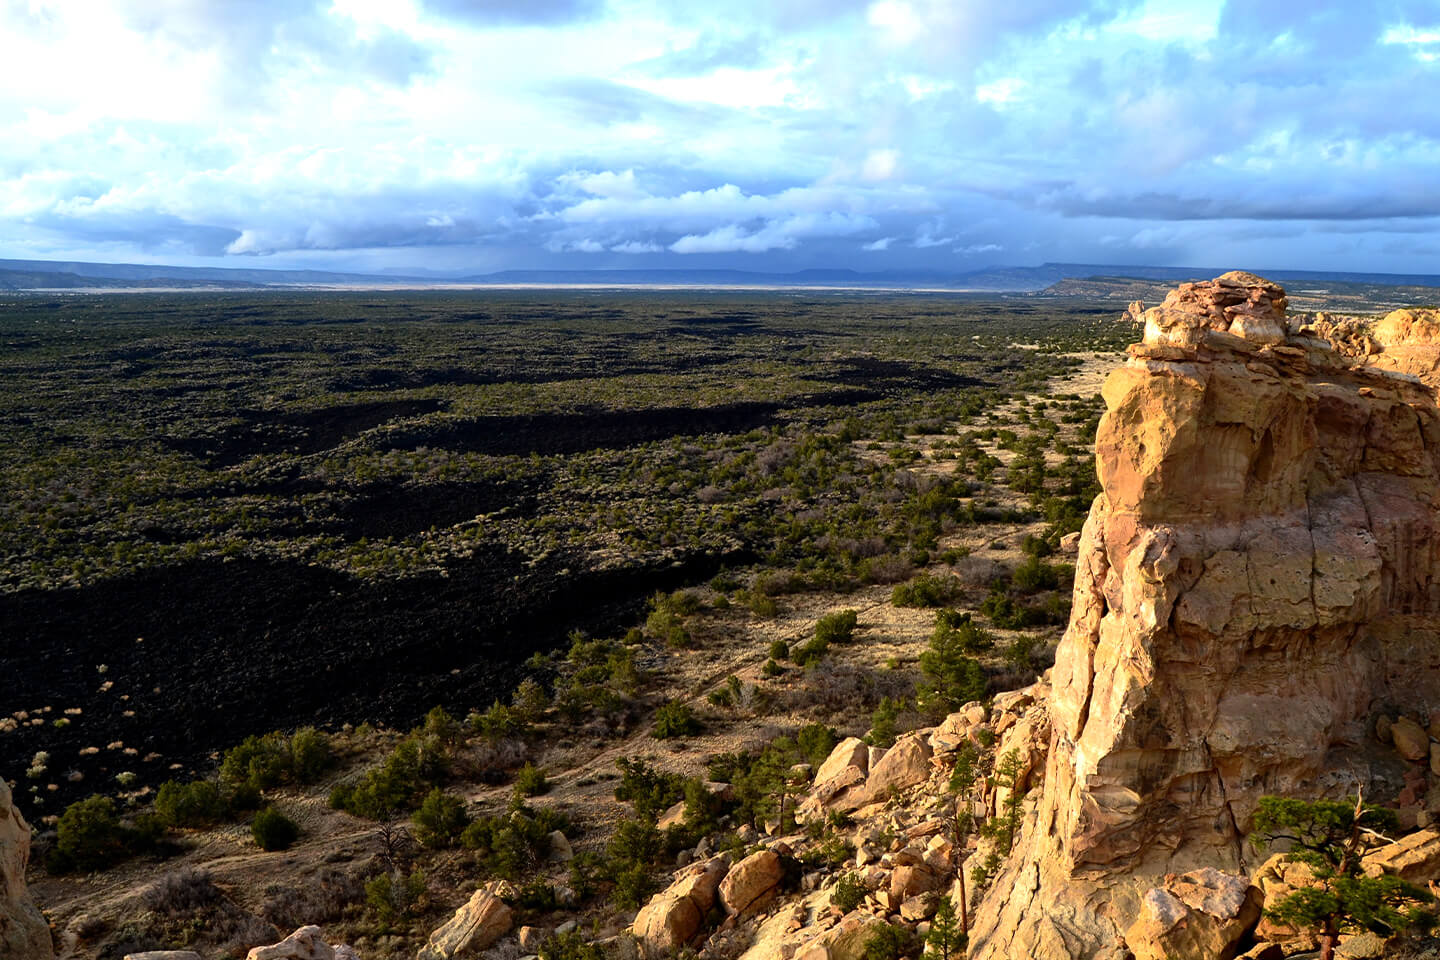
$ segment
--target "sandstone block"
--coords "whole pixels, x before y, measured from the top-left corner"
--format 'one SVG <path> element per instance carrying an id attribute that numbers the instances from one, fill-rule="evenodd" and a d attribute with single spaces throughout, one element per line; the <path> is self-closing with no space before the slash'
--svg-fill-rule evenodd
<path id="1" fill-rule="evenodd" d="M 459 908 L 452 918 L 433 932 L 418 955 L 418 960 L 452 960 L 485 950 L 510 930 L 513 922 L 512 911 L 493 891 L 492 887 L 486 886 L 477 890 L 466 904 Z"/>
<path id="2" fill-rule="evenodd" d="M 1138 960 L 1229 960 L 1235 955 L 1240 940 L 1253 926 L 1260 915 L 1259 893 L 1244 876 L 1226 874 L 1212 868 L 1205 868 L 1184 875 L 1167 877 L 1164 886 L 1150 889 L 1143 898 L 1139 917 L 1125 933 L 1126 944 Z"/>
<path id="3" fill-rule="evenodd" d="M 779 855 L 770 850 L 763 850 L 744 859 L 731 868 L 719 885 L 719 898 L 727 914 L 741 914 L 762 902 L 778 885 L 783 875 L 783 866 Z"/>
<path id="4" fill-rule="evenodd" d="M 649 955 L 667 955 L 684 946 L 701 931 L 704 918 L 714 904 L 717 891 L 729 865 L 724 858 L 716 857 L 704 863 L 692 865 L 680 873 L 677 878 L 667 889 L 656 895 L 638 913 L 631 929 L 642 948 Z"/>
<path id="5" fill-rule="evenodd" d="M 1440 879 L 1440 832 L 1426 829 L 1410 834 L 1393 843 L 1369 851 L 1361 860 L 1361 868 L 1367 876 L 1375 877 L 1384 874 L 1394 874 L 1409 882 L 1422 885 Z"/>
<path id="6" fill-rule="evenodd" d="M 1430 753 L 1430 742 L 1428 733 L 1416 722 L 1408 717 L 1403 717 L 1392 723 L 1392 737 L 1397 752 L 1406 759 L 1412 761 L 1427 761 Z"/>
<path id="7" fill-rule="evenodd" d="M 924 783 L 930 776 L 932 751 L 925 739 L 912 733 L 900 738 L 871 769 L 865 785 L 864 795 L 869 803 L 886 799 L 894 791 Z"/>
<path id="8" fill-rule="evenodd" d="M 314 925 L 307 925 L 299 929 L 275 945 L 253 947 L 247 954 L 247 960 L 335 960 L 335 949 L 324 941 L 321 929 Z"/>

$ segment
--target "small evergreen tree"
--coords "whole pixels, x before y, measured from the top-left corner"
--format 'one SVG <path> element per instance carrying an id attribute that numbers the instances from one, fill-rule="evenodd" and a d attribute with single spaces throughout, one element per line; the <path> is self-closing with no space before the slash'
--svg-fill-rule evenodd
<path id="1" fill-rule="evenodd" d="M 1282 839 L 1294 844 L 1285 859 L 1309 866 L 1317 882 L 1293 892 L 1265 911 L 1270 919 L 1293 927 L 1315 929 L 1319 934 L 1322 960 L 1330 960 L 1341 932 L 1367 930 L 1386 937 L 1408 930 L 1428 930 L 1436 924 L 1435 913 L 1422 907 L 1434 899 L 1428 892 L 1393 875 L 1363 876 L 1360 861 L 1373 836 L 1396 827 L 1398 820 L 1392 811 L 1362 802 L 1358 795 L 1355 804 L 1324 800 L 1307 801 L 1275 796 L 1261 797 L 1251 838 L 1258 848 Z"/>
<path id="2" fill-rule="evenodd" d="M 968 935 L 962 928 L 956 917 L 954 906 L 949 896 L 942 896 L 931 924 L 931 928 L 926 938 L 926 955 L 933 960 L 950 960 L 952 954 L 960 957 L 968 941 Z"/>

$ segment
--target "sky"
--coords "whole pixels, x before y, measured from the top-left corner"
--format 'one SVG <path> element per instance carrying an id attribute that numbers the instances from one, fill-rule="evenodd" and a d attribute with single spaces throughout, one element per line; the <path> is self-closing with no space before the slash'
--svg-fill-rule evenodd
<path id="1" fill-rule="evenodd" d="M 1060 262 L 1440 273 L 1440 0 L 654 0 L 0 0 L 0 257 L 476 275 L 506 269 L 726 268 L 781 272 L 812 268 L 948 271 Z"/>

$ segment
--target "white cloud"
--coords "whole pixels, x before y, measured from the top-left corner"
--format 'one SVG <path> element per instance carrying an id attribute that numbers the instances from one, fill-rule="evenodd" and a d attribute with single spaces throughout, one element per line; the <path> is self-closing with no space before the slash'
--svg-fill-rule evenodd
<path id="1" fill-rule="evenodd" d="M 683 254 L 736 252 L 761 253 L 778 249 L 794 249 L 802 239 L 845 236 L 875 228 L 875 223 L 870 218 L 831 213 L 822 215 L 804 214 L 765 223 L 752 232 L 735 223 L 716 228 L 703 235 L 686 235 L 670 245 L 670 251 Z"/>
<path id="2" fill-rule="evenodd" d="M 1005 77 L 983 84 L 977 85 L 975 89 L 975 98 L 977 102 L 991 104 L 997 106 L 1005 106 L 1015 103 L 1026 86 L 1026 82 L 1022 79 L 1014 77 Z"/>
<path id="3" fill-rule="evenodd" d="M 894 241 L 894 237 L 884 237 L 861 246 L 861 250 L 875 252 L 887 250 Z"/>
<path id="4" fill-rule="evenodd" d="M 899 151 L 892 149 L 871 150 L 867 155 L 862 166 L 862 177 L 869 181 L 881 181 L 890 179 L 896 175 L 900 156 Z"/>
<path id="5" fill-rule="evenodd" d="M 867 20 L 870 25 L 880 30 L 892 42 L 902 45 L 908 45 L 920 37 L 926 31 L 926 25 L 912 5 L 904 0 L 877 0 L 867 8 Z"/>

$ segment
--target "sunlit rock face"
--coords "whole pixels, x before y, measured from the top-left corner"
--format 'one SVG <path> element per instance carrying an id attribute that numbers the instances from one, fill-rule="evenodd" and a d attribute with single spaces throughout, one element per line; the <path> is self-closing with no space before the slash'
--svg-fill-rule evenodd
<path id="1" fill-rule="evenodd" d="M 1434 387 L 1440 325 L 1433 316 L 1391 317 L 1342 344 L 1324 338 L 1325 329 L 1286 318 L 1284 290 L 1251 274 L 1231 273 L 1206 283 L 1184 284 L 1141 316 L 1146 335 L 1103 386 L 1107 409 L 1096 438 L 1097 467 L 1103 490 L 1091 509 L 1079 546 L 1072 618 L 1057 653 L 1050 704 L 1052 735 L 1043 792 L 1032 804 L 1023 837 L 978 912 L 971 940 L 973 957 L 1118 958 L 1126 954 L 1123 933 L 1136 922 L 1144 895 L 1167 876 L 1204 867 L 1246 872 L 1257 856 L 1243 838 L 1262 794 L 1349 795 L 1368 781 L 1366 721 L 1377 708 L 1427 710 L 1440 684 L 1440 520 L 1440 418 Z"/>
<path id="2" fill-rule="evenodd" d="M 30 960 L 48 960 L 54 955 L 49 927 L 30 897 L 25 882 L 25 874 L 30 848 L 30 828 L 13 803 L 11 790 L 4 778 L 0 776 L 0 957 Z"/>

